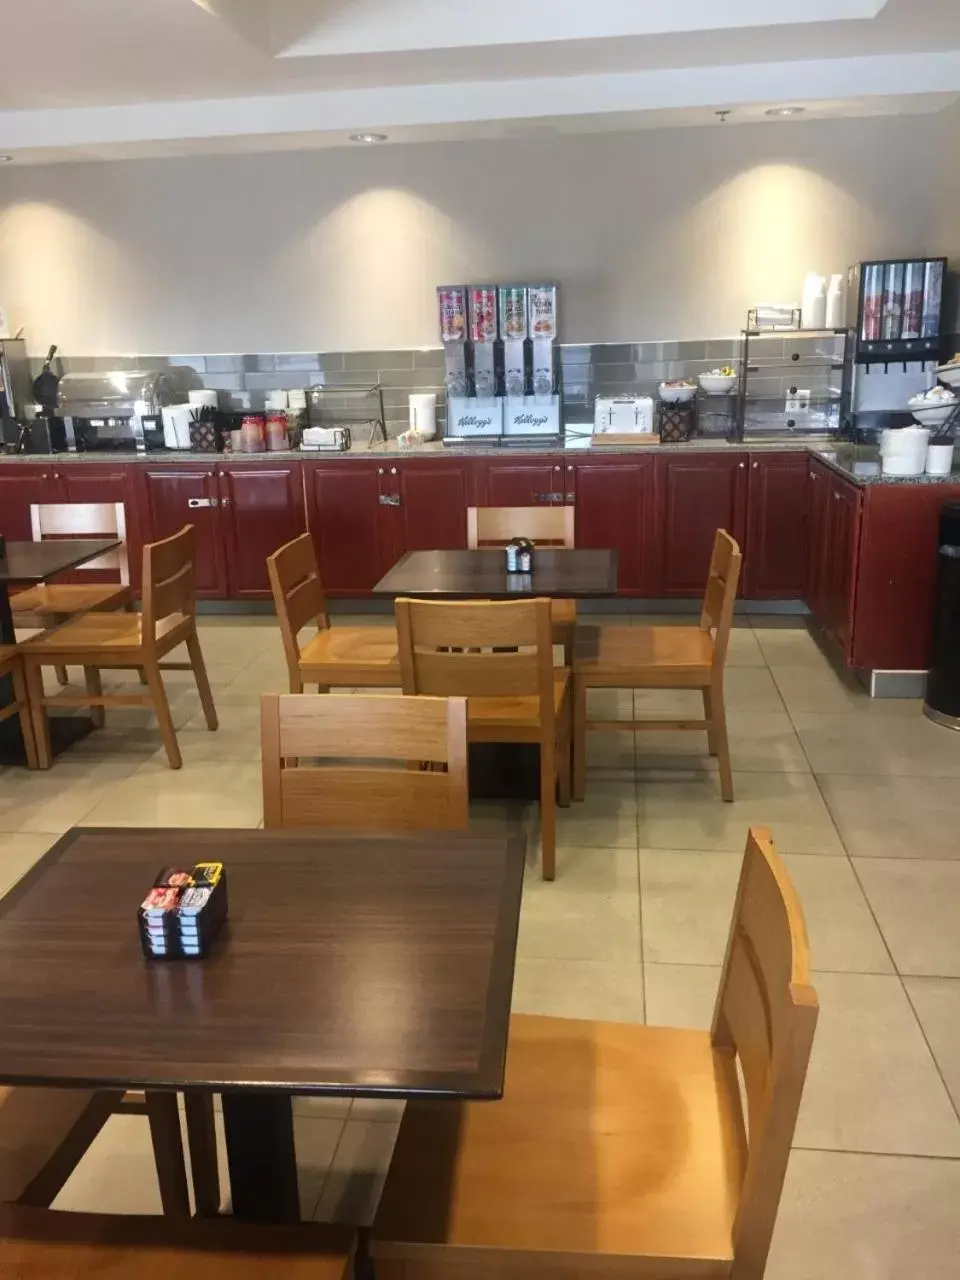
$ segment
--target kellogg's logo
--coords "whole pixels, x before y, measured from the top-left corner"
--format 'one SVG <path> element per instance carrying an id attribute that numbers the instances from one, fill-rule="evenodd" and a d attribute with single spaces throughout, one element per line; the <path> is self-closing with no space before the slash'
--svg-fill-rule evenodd
<path id="1" fill-rule="evenodd" d="M 526 412 L 516 415 L 513 420 L 516 425 L 525 425 L 533 427 L 541 427 L 546 425 L 548 421 L 547 415 L 541 416 Z"/>
<path id="2" fill-rule="evenodd" d="M 492 417 L 482 417 L 475 415 L 467 415 L 460 418 L 458 421 L 460 427 L 471 427 L 484 428 L 492 425 Z"/>

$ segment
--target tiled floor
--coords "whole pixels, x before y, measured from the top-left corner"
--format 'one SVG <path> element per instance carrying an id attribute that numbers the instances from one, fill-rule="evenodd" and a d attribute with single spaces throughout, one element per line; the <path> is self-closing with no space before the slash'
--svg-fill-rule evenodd
<path id="1" fill-rule="evenodd" d="M 727 694 L 737 797 L 733 806 L 720 803 L 714 772 L 695 735 L 600 736 L 590 743 L 589 798 L 559 816 L 558 881 L 544 885 L 536 868 L 537 813 L 493 805 L 477 806 L 478 827 L 521 821 L 532 838 L 520 936 L 514 1006 L 519 1010 L 702 1027 L 709 1021 L 747 824 L 770 825 L 805 903 L 822 1012 L 768 1275 L 769 1280 L 884 1280 L 905 1275 L 942 1280 L 960 1275 L 960 928 L 960 736 L 923 720 L 916 703 L 877 703 L 841 681 L 798 621 L 773 618 L 737 626 L 731 649 Z M 168 770 L 148 714 L 121 710 L 46 776 L 10 770 L 0 773 L 0 893 L 72 824 L 256 826 L 259 822 L 257 694 L 285 686 L 277 629 L 269 618 L 204 619 L 202 637 L 221 719 L 221 732 L 208 734 L 187 672 L 171 675 L 171 694 L 186 765 L 178 774 Z M 323 1219 L 369 1220 L 391 1149 L 399 1112 L 395 1107 L 302 1100 L 296 1108 L 304 1213 Z M 159 1207 L 145 1121 L 114 1119 L 61 1196 L 64 1206 L 156 1211 Z M 684 714 L 685 694 L 637 695 L 645 713 Z M 598 697 L 613 715 L 631 696 L 609 692 Z"/>

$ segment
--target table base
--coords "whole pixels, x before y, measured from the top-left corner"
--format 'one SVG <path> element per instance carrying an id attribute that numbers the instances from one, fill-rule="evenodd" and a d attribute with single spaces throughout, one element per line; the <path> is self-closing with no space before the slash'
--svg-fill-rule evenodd
<path id="1" fill-rule="evenodd" d="M 250 1221 L 282 1223 L 301 1221 L 291 1096 L 238 1093 L 222 1094 L 223 1117 L 228 1157 L 233 1216 Z"/>
<path id="2" fill-rule="evenodd" d="M 540 745 L 527 743 L 474 743 L 469 745 L 468 754 L 470 798 L 476 800 L 511 800 L 538 801 L 540 794 Z"/>

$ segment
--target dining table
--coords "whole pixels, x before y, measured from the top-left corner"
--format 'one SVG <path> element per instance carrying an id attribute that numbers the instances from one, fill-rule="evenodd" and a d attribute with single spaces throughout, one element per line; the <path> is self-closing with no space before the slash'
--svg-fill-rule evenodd
<path id="1" fill-rule="evenodd" d="M 485 548 L 462 550 L 417 550 L 406 553 L 373 587 L 374 595 L 425 599 L 474 600 L 514 600 L 528 598 L 573 599 L 600 599 L 618 595 L 618 553 L 616 549 L 538 547 L 534 549 L 531 573 L 508 573 L 504 548 Z M 540 760 L 538 744 L 473 742 L 469 744 L 470 796 L 475 800 L 534 802 L 540 798 Z"/>
<path id="2" fill-rule="evenodd" d="M 35 586 L 97 558 L 121 544 L 117 538 L 97 539 L 52 538 L 34 542 L 6 541 L 0 550 L 0 646 L 16 644 L 16 638 L 9 591 L 10 586 Z M 89 716 L 51 714 L 49 718 L 51 747 L 55 757 L 93 730 L 93 721 Z M 0 765 L 26 765 L 27 759 L 18 717 L 14 716 L 0 722 Z M 11 677 L 5 677 L 0 680 L 0 707 L 10 706 L 14 699 Z"/>
<path id="3" fill-rule="evenodd" d="M 145 1091 L 159 1172 L 184 1184 L 165 1212 L 189 1211 L 177 1099 L 184 1094 L 196 1204 L 217 1207 L 220 1197 L 209 1188 L 214 1094 L 221 1097 L 234 1216 L 257 1221 L 296 1222 L 299 1208 L 292 1100 L 297 1095 L 380 1098 L 497 1099 L 502 1096 L 526 842 L 515 833 L 484 837 L 460 831 L 367 835 L 271 830 L 79 827 L 64 834 L 0 902 L 0 1084 Z M 227 889 L 228 919 L 206 958 L 147 959 L 141 951 L 137 909 L 163 868 L 189 868 L 201 861 L 223 862 Z M 191 1127 L 190 1101 L 207 1103 L 210 1131 Z"/>

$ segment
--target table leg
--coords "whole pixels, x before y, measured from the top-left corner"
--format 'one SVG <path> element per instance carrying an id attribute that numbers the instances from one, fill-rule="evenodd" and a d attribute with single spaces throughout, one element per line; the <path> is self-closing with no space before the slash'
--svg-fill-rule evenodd
<path id="1" fill-rule="evenodd" d="M 93 730 L 93 721 L 89 717 L 72 715 L 50 715 L 51 750 L 55 758 Z M 27 759 L 18 716 L 12 716 L 0 722 L 0 766 L 15 765 L 27 766 Z M 7 583 L 0 583 L 0 645 L 17 643 Z M 0 706 L 10 706 L 14 701 L 12 677 L 5 677 L 0 680 Z"/>
<path id="2" fill-rule="evenodd" d="M 185 1093 L 186 1122 L 196 1213 L 198 1217 L 217 1217 L 220 1209 L 220 1189 L 215 1119 L 212 1094 Z"/>
<path id="3" fill-rule="evenodd" d="M 233 1214 L 238 1218 L 262 1222 L 295 1222 L 300 1220 L 299 1198 L 292 1107 L 290 1096 L 229 1092 L 222 1095 L 223 1114 L 228 1156 Z"/>
<path id="4" fill-rule="evenodd" d="M 470 797 L 475 800 L 499 799 L 505 800 L 538 801 L 540 796 L 540 772 L 539 745 L 527 743 L 471 743 L 468 748 Z"/>
<path id="5" fill-rule="evenodd" d="M 177 1093 L 146 1090 L 145 1099 L 164 1215 L 188 1220 L 191 1215 L 177 1097 Z"/>

